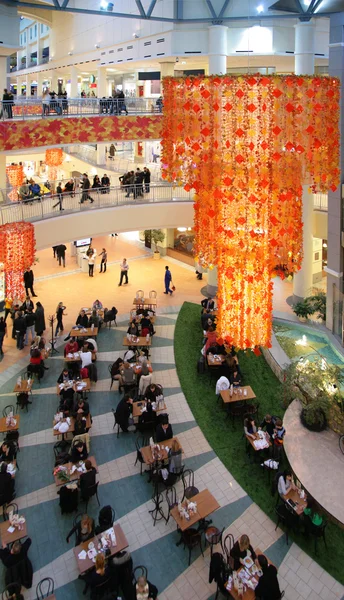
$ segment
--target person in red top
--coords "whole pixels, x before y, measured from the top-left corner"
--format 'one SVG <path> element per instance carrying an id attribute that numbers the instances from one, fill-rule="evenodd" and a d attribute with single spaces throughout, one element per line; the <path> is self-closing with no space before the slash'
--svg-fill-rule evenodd
<path id="1" fill-rule="evenodd" d="M 44 366 L 44 362 L 42 357 L 41 352 L 38 348 L 36 348 L 31 351 L 30 361 L 30 365 L 35 366 L 39 366 L 40 370 L 39 377 L 42 378 L 44 374 L 44 370 L 49 370 L 47 369 L 49 368 Z M 32 369 L 28 368 L 28 371 L 32 371 Z"/>
<path id="2" fill-rule="evenodd" d="M 79 347 L 77 342 L 75 338 L 71 338 L 69 342 L 66 345 L 64 351 L 64 356 L 66 357 L 67 354 L 71 353 L 75 353 L 79 351 Z"/>

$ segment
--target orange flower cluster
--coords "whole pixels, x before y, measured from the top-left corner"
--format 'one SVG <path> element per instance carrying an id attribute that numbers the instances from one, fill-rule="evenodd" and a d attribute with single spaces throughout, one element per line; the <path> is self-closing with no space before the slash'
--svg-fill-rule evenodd
<path id="1" fill-rule="evenodd" d="M 23 165 L 8 165 L 6 168 L 6 172 L 9 182 L 13 186 L 13 190 L 8 194 L 9 198 L 13 201 L 18 201 L 18 197 L 17 188 L 22 185 L 24 177 Z"/>
<path id="2" fill-rule="evenodd" d="M 302 185 L 309 184 L 313 192 L 325 192 L 339 185 L 339 79 L 321 77 L 248 75 L 244 76 L 218 76 L 187 78 L 164 78 L 164 104 L 162 153 L 163 177 L 170 181 L 184 181 L 186 189 L 195 188 L 195 251 L 197 258 L 205 266 L 218 265 L 218 331 L 224 341 L 243 349 L 270 345 L 272 325 L 272 273 L 282 257 L 289 273 L 300 269 L 302 258 Z"/>
<path id="3" fill-rule="evenodd" d="M 34 227 L 31 223 L 21 222 L 9 223 L 0 227 L 0 262 L 4 263 L 6 293 L 7 297 L 14 298 L 22 298 L 24 295 L 23 274 L 25 269 L 29 268 L 33 264 L 35 255 L 35 240 Z"/>
<path id="4" fill-rule="evenodd" d="M 52 149 L 47 149 L 45 152 L 45 163 L 50 167 L 56 167 L 60 166 L 63 162 L 64 158 L 64 154 L 62 149 L 60 148 L 56 148 Z"/>

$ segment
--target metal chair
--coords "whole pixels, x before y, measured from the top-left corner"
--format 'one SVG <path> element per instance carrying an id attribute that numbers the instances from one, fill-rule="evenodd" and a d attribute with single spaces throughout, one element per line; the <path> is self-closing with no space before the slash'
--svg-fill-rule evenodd
<path id="1" fill-rule="evenodd" d="M 9 513 L 11 512 L 14 514 L 18 514 L 18 507 L 16 503 L 9 503 L 4 507 L 3 512 L 4 521 L 8 521 L 9 519 Z"/>
<path id="2" fill-rule="evenodd" d="M 136 295 L 136 299 L 143 298 L 145 297 L 144 291 L 142 290 L 137 290 Z"/>
<path id="3" fill-rule="evenodd" d="M 119 381 L 112 375 L 112 369 L 113 365 L 109 365 L 108 368 L 111 379 L 110 390 L 112 389 L 112 386 L 115 381 Z"/>
<path id="4" fill-rule="evenodd" d="M 189 551 L 189 559 L 188 564 L 190 567 L 191 559 L 191 553 L 193 548 L 199 547 L 201 551 L 203 558 L 204 556 L 202 546 L 202 536 L 200 532 L 193 528 L 189 528 L 182 532 L 182 541 L 184 545 L 184 548 L 187 547 Z"/>
<path id="5" fill-rule="evenodd" d="M 43 600 L 54 594 L 54 581 L 51 577 L 47 577 L 43 579 L 37 584 L 36 591 L 36 600 Z"/>
<path id="6" fill-rule="evenodd" d="M 3 592 L 1 596 L 2 600 L 9 600 L 13 598 L 19 596 L 21 589 L 21 584 L 17 583 L 12 583 L 7 585 Z"/>
<path id="7" fill-rule="evenodd" d="M 176 490 L 174 486 L 170 486 L 166 491 L 166 499 L 168 507 L 168 514 L 166 520 L 166 524 L 168 523 L 170 516 L 171 510 L 178 505 L 177 499 Z"/>
<path id="8" fill-rule="evenodd" d="M 225 529 L 220 530 L 216 527 L 211 525 L 211 526 L 206 529 L 205 532 L 205 536 L 206 544 L 207 542 L 210 546 L 211 552 L 211 557 L 213 553 L 213 547 L 217 544 L 221 544 L 221 548 L 222 546 L 222 539 L 223 533 Z"/>
<path id="9" fill-rule="evenodd" d="M 146 581 L 147 580 L 148 574 L 147 568 L 144 566 L 138 565 L 133 571 L 133 579 L 136 585 L 138 578 L 141 577 L 145 577 Z"/>
<path id="10" fill-rule="evenodd" d="M 199 491 L 198 488 L 195 487 L 194 482 L 194 472 L 190 469 L 186 469 L 183 473 L 182 477 L 184 490 L 182 500 L 182 502 L 185 498 L 190 499 L 200 492 Z"/>
<path id="11" fill-rule="evenodd" d="M 275 512 L 277 516 L 277 523 L 275 528 L 275 532 L 280 523 L 284 524 L 286 536 L 286 542 L 288 546 L 289 534 L 290 530 L 294 528 L 294 527 L 298 525 L 298 518 L 291 507 L 285 502 L 280 504 L 275 508 Z"/>
<path id="12" fill-rule="evenodd" d="M 318 540 L 322 538 L 324 542 L 325 547 L 327 550 L 327 544 L 325 536 L 325 531 L 328 524 L 328 522 L 324 520 L 321 525 L 317 526 L 310 522 L 310 526 L 308 530 L 310 534 L 314 539 L 314 547 L 315 555 L 317 555 L 317 548 Z M 310 517 L 305 517 L 308 518 Z"/>
<path id="13" fill-rule="evenodd" d="M 231 550 L 233 547 L 235 542 L 234 537 L 231 533 L 228 533 L 222 541 L 222 549 L 224 556 L 225 554 L 227 564 L 232 568 L 233 568 L 234 562 L 230 554 Z"/>
<path id="14" fill-rule="evenodd" d="M 140 475 L 142 475 L 142 470 L 144 462 L 141 451 L 141 448 L 144 447 L 144 438 L 145 437 L 141 436 L 137 438 L 135 442 L 137 454 L 136 456 L 136 460 L 134 464 L 135 467 L 138 461 L 140 464 Z"/>
<path id="15" fill-rule="evenodd" d="M 73 528 L 80 523 L 84 514 L 85 513 L 78 513 L 75 517 L 73 521 Z M 79 532 L 75 531 L 75 545 L 77 545 L 77 537 L 78 533 Z"/>
<path id="16" fill-rule="evenodd" d="M 3 410 L 3 417 L 6 418 L 9 416 L 12 411 L 13 416 L 15 413 L 15 407 L 12 405 L 7 405 Z"/>
<path id="17" fill-rule="evenodd" d="M 88 504 L 90 499 L 94 496 L 96 496 L 98 504 L 99 507 L 101 505 L 100 504 L 98 496 L 98 488 L 99 482 L 96 482 L 95 484 L 86 488 L 82 490 L 82 495 L 81 500 L 85 502 L 86 502 L 85 511 L 86 514 L 87 512 Z"/>

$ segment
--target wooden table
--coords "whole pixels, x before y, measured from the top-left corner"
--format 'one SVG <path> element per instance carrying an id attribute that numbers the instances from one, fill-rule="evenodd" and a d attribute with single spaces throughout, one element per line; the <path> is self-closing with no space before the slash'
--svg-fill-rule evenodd
<path id="1" fill-rule="evenodd" d="M 24 380 L 22 379 L 20 387 L 17 383 L 15 386 L 13 390 L 13 392 L 18 393 L 29 393 L 31 392 L 32 384 L 32 379 L 30 385 L 28 384 L 28 380 Z"/>
<path id="2" fill-rule="evenodd" d="M 79 480 L 82 473 L 76 470 L 72 475 L 70 471 L 73 466 L 73 462 L 69 462 L 64 465 L 61 465 L 66 468 L 66 470 L 70 477 L 69 476 L 69 481 L 63 481 L 56 475 L 54 475 L 55 483 L 57 487 L 63 485 L 64 485 L 70 481 L 75 481 Z M 92 465 L 96 470 L 98 473 L 98 469 L 96 460 L 94 456 L 89 456 L 87 460 L 91 461 Z M 82 461 L 80 462 L 84 462 L 86 461 Z"/>
<path id="3" fill-rule="evenodd" d="M 129 341 L 126 336 L 123 339 L 123 346 L 130 347 L 138 347 L 151 346 L 151 336 L 148 341 L 147 343 L 146 337 L 140 337 L 139 336 L 138 341 L 134 342 L 133 341 Z"/>
<path id="4" fill-rule="evenodd" d="M 191 527 L 211 514 L 221 507 L 217 501 L 208 489 L 206 489 L 192 497 L 189 501 L 197 503 L 197 509 L 196 513 L 190 514 L 190 519 L 181 518 L 178 510 L 178 506 L 174 507 L 170 513 L 174 519 L 178 527 L 182 531 L 184 531 L 190 527 Z"/>
<path id="5" fill-rule="evenodd" d="M 163 461 L 168 458 L 168 453 L 165 449 L 166 447 L 171 448 L 173 440 L 176 440 L 179 448 L 183 451 L 181 446 L 177 437 L 174 437 L 159 444 L 161 448 L 163 445 L 164 449 L 161 452 L 161 457 L 157 460 Z M 154 464 L 156 462 L 153 458 L 151 448 L 150 446 L 145 446 L 140 449 L 145 464 L 150 465 Z"/>
<path id="6" fill-rule="evenodd" d="M 103 318 L 104 316 L 104 309 L 98 309 L 86 308 L 88 309 L 81 308 L 79 312 L 80 314 L 82 310 L 85 311 L 85 312 L 87 316 L 91 316 L 93 310 L 97 310 L 96 311 L 98 317 Z"/>
<path id="7" fill-rule="evenodd" d="M 79 385 L 75 382 L 73 382 L 73 386 L 69 386 L 66 388 L 64 389 L 71 389 L 69 388 L 73 387 L 74 392 L 83 393 L 81 392 L 86 392 L 90 391 L 91 387 L 91 382 L 89 378 L 85 378 L 87 379 L 82 379 L 82 382 L 87 384 L 86 385 L 82 390 L 77 390 L 77 385 Z M 57 384 L 56 388 L 57 390 L 57 395 L 59 396 L 62 390 L 59 386 L 61 384 Z"/>
<path id="8" fill-rule="evenodd" d="M 71 424 L 70 425 L 69 429 L 63 434 L 61 433 L 57 430 L 53 429 L 53 435 L 56 436 L 61 435 L 63 436 L 69 433 L 73 433 L 74 432 L 75 422 L 76 419 L 74 417 L 70 417 Z M 85 427 L 89 430 L 92 426 L 91 420 L 91 416 L 89 413 L 86 417 L 86 423 Z M 55 426 L 57 422 L 54 419 L 53 423 L 53 427 Z"/>
<path id="9" fill-rule="evenodd" d="M 76 357 L 73 354 L 73 356 L 71 359 L 67 354 L 64 358 L 64 361 L 67 363 L 74 363 L 81 362 L 81 360 L 80 356 Z M 92 362 L 96 361 L 97 357 L 97 355 L 95 351 L 92 351 Z M 74 353 L 77 354 L 79 353 Z"/>
<path id="10" fill-rule="evenodd" d="M 83 329 L 73 329 L 73 327 L 70 331 L 70 336 L 78 338 L 79 337 L 96 337 L 98 333 L 98 328 L 94 327 L 94 329 L 89 328 Z"/>
<path id="11" fill-rule="evenodd" d="M 299 495 L 297 490 L 290 489 L 288 492 L 284 497 L 283 495 L 283 499 L 286 503 L 287 500 L 293 500 L 297 506 L 293 509 L 296 514 L 300 516 L 303 512 L 304 510 L 307 506 L 307 498 L 301 499 Z"/>
<path id="12" fill-rule="evenodd" d="M 4 417 L 0 418 L 0 433 L 5 433 L 9 431 L 15 431 L 19 430 L 20 422 L 20 416 L 21 415 L 17 414 L 13 416 L 16 421 L 16 425 L 14 426 L 10 426 L 6 425 L 6 417 Z"/>
<path id="13" fill-rule="evenodd" d="M 230 597 L 234 600 L 255 600 L 256 598 L 255 591 L 249 588 L 245 591 L 243 595 L 239 595 L 237 591 L 235 590 L 233 586 L 232 585 L 232 589 L 228 592 L 230 593 Z M 255 551 L 256 555 L 265 554 L 258 548 L 256 548 Z M 273 564 L 269 559 L 266 555 L 266 557 L 269 565 Z M 238 572 L 243 568 L 242 566 L 242 568 L 238 570 Z M 257 575 L 254 576 L 258 579 Z"/>
<path id="14" fill-rule="evenodd" d="M 134 372 L 136 375 L 140 374 L 142 369 L 142 365 L 140 364 L 134 364 L 133 367 Z M 150 368 L 150 373 L 153 372 L 152 366 L 150 362 L 147 362 L 147 366 L 149 370 Z"/>
<path id="15" fill-rule="evenodd" d="M 254 444 L 254 439 L 247 435 L 245 436 L 247 441 L 249 442 L 255 452 L 260 452 L 264 450 L 266 450 L 272 445 L 270 437 L 267 433 L 268 432 L 265 432 L 265 436 L 267 441 L 268 441 L 269 445 L 268 447 L 261 449 L 257 449 Z M 255 434 L 255 439 L 260 439 L 258 433 Z"/>
<path id="16" fill-rule="evenodd" d="M 97 547 L 102 535 L 107 532 L 103 532 L 103 533 L 77 546 L 73 549 L 78 568 L 80 573 L 84 573 L 90 569 L 93 568 L 95 563 L 87 557 L 83 561 L 78 558 L 79 553 L 83 550 L 87 552 L 89 543 L 93 542 L 96 549 Z M 106 558 L 109 558 L 120 552 L 129 546 L 129 544 L 123 531 L 119 524 L 114 524 L 114 530 L 116 537 L 116 546 L 109 548 L 111 554 Z"/>
<path id="17" fill-rule="evenodd" d="M 146 401 L 142 400 L 138 401 L 140 402 L 133 402 L 132 407 L 133 410 L 132 415 L 135 419 L 135 417 L 140 417 L 143 413 L 141 412 L 141 408 L 146 405 Z M 159 413 L 160 412 L 168 410 L 164 401 L 163 407 L 162 405 L 160 408 L 153 412 Z"/>
<path id="18" fill-rule="evenodd" d="M 0 523 L 0 536 L 2 544 L 9 544 L 21 539 L 27 536 L 27 522 L 24 523 L 21 530 L 18 530 L 18 528 L 15 528 L 15 532 L 11 533 L 7 531 L 10 526 L 10 521 L 5 521 Z"/>
<path id="19" fill-rule="evenodd" d="M 157 299 L 151 298 L 144 298 L 142 299 L 134 298 L 133 303 L 133 305 L 137 307 L 138 306 L 143 307 L 147 306 L 156 307 L 157 305 Z"/>
<path id="20" fill-rule="evenodd" d="M 238 394 L 238 388 L 233 387 L 233 394 L 234 395 L 230 396 L 230 389 L 220 391 L 221 398 L 225 404 L 231 403 L 239 401 L 243 401 L 252 400 L 256 398 L 255 394 L 250 386 L 240 386 L 240 389 L 242 389 L 242 394 Z M 244 395 L 244 390 L 246 390 L 246 395 Z"/>
<path id="21" fill-rule="evenodd" d="M 214 359 L 214 355 L 211 353 L 210 352 L 207 356 L 207 363 L 209 367 L 217 367 L 221 366 L 227 356 L 220 354 L 216 360 Z"/>

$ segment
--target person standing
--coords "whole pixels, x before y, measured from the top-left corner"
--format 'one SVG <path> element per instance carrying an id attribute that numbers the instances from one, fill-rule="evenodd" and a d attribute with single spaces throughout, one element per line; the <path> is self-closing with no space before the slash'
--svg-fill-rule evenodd
<path id="1" fill-rule="evenodd" d="M 65 245 L 63 244 L 62 244 L 58 246 L 56 250 L 57 255 L 59 264 L 60 267 L 61 265 L 61 261 L 63 261 L 63 265 L 65 268 L 65 254 L 67 249 Z"/>
<path id="2" fill-rule="evenodd" d="M 6 89 L 4 89 L 3 98 L 3 102 L 4 114 L 5 118 L 13 118 L 13 114 L 12 109 L 14 103 L 12 94 Z"/>
<path id="3" fill-rule="evenodd" d="M 58 201 L 54 206 L 53 204 L 53 208 L 57 207 L 59 204 L 59 209 L 60 211 L 65 210 L 62 208 L 63 192 L 61 183 L 60 181 L 56 189 L 56 193 L 58 200 Z"/>
<path id="4" fill-rule="evenodd" d="M 173 291 L 170 289 L 170 285 L 172 280 L 172 275 L 170 271 L 168 266 L 165 266 L 165 274 L 164 278 L 165 290 L 164 294 L 168 294 L 169 292 L 172 296 Z"/>
<path id="5" fill-rule="evenodd" d="M 6 321 L 5 320 L 2 316 L 0 319 L 0 354 L 3 355 L 4 355 L 3 348 L 3 341 L 5 336 L 8 337 Z"/>
<path id="6" fill-rule="evenodd" d="M 26 269 L 24 273 L 24 284 L 26 292 L 27 297 L 29 294 L 28 290 L 32 291 L 31 292 L 32 297 L 37 297 L 33 290 L 34 276 L 32 269 Z"/>
<path id="7" fill-rule="evenodd" d="M 144 167 L 144 176 L 145 192 L 148 193 L 150 192 L 150 187 L 151 175 L 150 170 L 146 167 Z"/>
<path id="8" fill-rule="evenodd" d="M 25 316 L 26 326 L 25 346 L 29 345 L 28 344 L 29 338 L 29 333 L 31 333 L 31 341 L 33 341 L 35 336 L 35 315 L 32 310 L 33 309 L 29 308 Z"/>
<path id="9" fill-rule="evenodd" d="M 5 307 L 4 305 L 5 310 L 5 314 L 4 321 L 6 322 L 8 314 L 12 313 L 11 312 L 11 310 L 13 303 L 13 299 L 6 297 L 5 300 Z"/>
<path id="10" fill-rule="evenodd" d="M 59 302 L 59 303 L 56 310 L 57 323 L 55 333 L 55 337 L 58 335 L 59 329 L 62 333 L 64 329 L 62 319 L 64 315 L 64 311 L 66 307 L 63 304 L 63 302 Z"/>
<path id="11" fill-rule="evenodd" d="M 17 345 L 17 349 L 22 350 L 24 347 L 24 338 L 26 331 L 26 322 L 22 312 L 20 311 L 19 311 L 17 316 L 14 321 L 14 327 L 16 334 Z"/>
<path id="12" fill-rule="evenodd" d="M 41 303 L 37 301 L 36 305 L 35 318 L 35 331 L 38 336 L 42 336 L 42 335 L 46 328 L 45 320 L 44 309 Z"/>
<path id="13" fill-rule="evenodd" d="M 92 203 L 94 202 L 92 198 L 89 194 L 88 192 L 90 188 L 90 182 L 88 177 L 86 173 L 83 174 L 82 187 L 81 185 L 82 191 L 82 197 L 80 203 L 83 203 L 88 200 Z"/>
<path id="14" fill-rule="evenodd" d="M 105 248 L 103 248 L 101 253 L 98 255 L 102 257 L 101 259 L 100 272 L 101 274 L 103 271 L 103 264 L 104 266 L 104 273 L 106 272 L 107 262 L 107 252 Z"/>
<path id="15" fill-rule="evenodd" d="M 96 255 L 96 253 L 94 250 L 93 253 L 89 255 L 88 259 L 89 273 L 89 277 L 93 277 L 94 275 L 94 267 Z"/>
<path id="16" fill-rule="evenodd" d="M 125 278 L 125 284 L 128 284 L 128 274 L 129 266 L 125 257 L 123 260 L 120 266 L 121 271 L 120 276 L 120 281 L 118 285 L 121 286 L 122 284 L 123 278 Z"/>
<path id="17" fill-rule="evenodd" d="M 107 174 L 104 174 L 101 180 L 101 182 L 102 188 L 101 193 L 110 193 L 110 180 Z"/>

